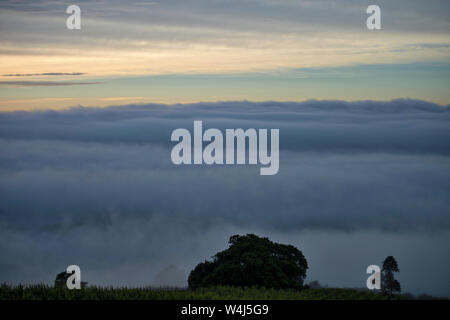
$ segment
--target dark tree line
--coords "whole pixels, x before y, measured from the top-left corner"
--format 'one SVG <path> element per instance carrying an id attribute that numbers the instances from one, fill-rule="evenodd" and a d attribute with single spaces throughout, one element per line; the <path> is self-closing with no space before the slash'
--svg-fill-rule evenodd
<path id="1" fill-rule="evenodd" d="M 212 261 L 205 261 L 197 265 L 191 272 L 188 278 L 188 284 L 191 289 L 221 285 L 228 286 L 249 287 L 253 286 L 280 289 L 302 289 L 308 266 L 307 262 L 301 251 L 291 245 L 286 245 L 273 242 L 266 238 L 259 237 L 253 234 L 248 234 L 243 236 L 237 235 L 231 236 L 229 240 L 229 248 L 214 255 Z M 398 263 L 393 256 L 389 256 L 384 260 L 381 272 L 381 289 L 383 294 L 391 294 L 402 291 L 400 284 L 393 274 L 399 272 Z"/>

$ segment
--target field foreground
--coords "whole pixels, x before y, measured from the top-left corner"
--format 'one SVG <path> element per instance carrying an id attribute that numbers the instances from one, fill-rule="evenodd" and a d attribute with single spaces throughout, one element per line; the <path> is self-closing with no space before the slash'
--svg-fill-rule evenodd
<path id="1" fill-rule="evenodd" d="M 69 290 L 41 284 L 25 286 L 21 285 L 13 286 L 3 284 L 0 287 L 0 300 L 367 300 L 396 299 L 410 299 L 411 297 L 407 295 L 401 295 L 385 296 L 375 292 L 361 291 L 353 289 L 329 288 L 294 290 L 282 290 L 259 288 L 244 288 L 220 286 L 220 287 L 203 288 L 195 290 L 185 289 L 163 288 L 124 288 L 102 287 L 89 287 L 78 290 Z"/>

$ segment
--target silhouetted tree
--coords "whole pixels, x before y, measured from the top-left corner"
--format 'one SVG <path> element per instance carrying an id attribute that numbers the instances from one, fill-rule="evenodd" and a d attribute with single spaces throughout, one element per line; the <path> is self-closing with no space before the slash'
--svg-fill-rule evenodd
<path id="1" fill-rule="evenodd" d="M 64 271 L 62 272 L 57 274 L 55 281 L 55 287 L 64 288 L 66 288 L 66 284 L 67 280 L 70 275 Z"/>
<path id="2" fill-rule="evenodd" d="M 397 281 L 394 277 L 394 272 L 399 272 L 398 264 L 393 256 L 389 256 L 384 260 L 381 274 L 382 280 L 382 292 L 385 294 L 389 292 L 392 295 L 393 292 L 399 292 L 401 291 L 401 287 L 399 281 Z"/>
<path id="3" fill-rule="evenodd" d="M 248 286 L 254 286 L 270 288 L 294 288 L 298 289 L 302 287 L 304 279 L 306 276 L 307 262 L 301 251 L 291 245 L 286 245 L 275 243 L 266 238 L 262 238 L 252 234 L 248 234 L 244 236 L 236 235 L 230 237 L 229 241 L 230 247 L 223 251 L 219 252 L 213 257 L 213 261 L 206 261 L 197 265 L 189 275 L 188 282 L 190 288 L 205 287 L 219 285 L 239 286 L 243 287 Z"/>

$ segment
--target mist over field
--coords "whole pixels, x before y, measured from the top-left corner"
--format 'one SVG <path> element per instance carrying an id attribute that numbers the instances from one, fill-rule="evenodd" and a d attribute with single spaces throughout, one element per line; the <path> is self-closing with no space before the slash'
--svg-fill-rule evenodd
<path id="1" fill-rule="evenodd" d="M 365 287 L 367 265 L 381 263 L 386 256 L 395 255 L 400 267 L 399 277 L 403 291 L 449 296 L 450 224 L 450 107 L 417 100 L 395 100 L 387 102 L 368 101 L 350 102 L 337 101 L 273 102 L 252 103 L 245 101 L 167 105 L 149 104 L 94 108 L 80 107 L 59 111 L 0 112 L 0 282 L 15 283 L 52 282 L 57 274 L 73 263 L 81 266 L 82 280 L 91 284 L 140 286 L 155 285 L 185 286 L 188 273 L 197 263 L 226 248 L 229 235 L 255 233 L 275 241 L 292 244 L 302 250 L 308 261 L 307 281 L 317 280 L 330 286 Z M 171 163 L 170 152 L 175 143 L 170 141 L 171 132 L 177 128 L 193 129 L 193 120 L 203 120 L 203 128 L 280 128 L 280 170 L 276 176 L 259 176 L 259 165 L 223 166 L 190 165 L 178 166 Z"/>

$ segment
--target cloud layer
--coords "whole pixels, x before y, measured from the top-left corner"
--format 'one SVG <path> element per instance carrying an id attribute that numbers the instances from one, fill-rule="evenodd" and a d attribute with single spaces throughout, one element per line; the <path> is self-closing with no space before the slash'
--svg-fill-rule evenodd
<path id="1" fill-rule="evenodd" d="M 67 3 L 51 1 L 1 1 L 0 6 L 0 15 L 4 32 L 0 33 L 0 54 L 3 73 L 39 73 L 56 68 L 62 72 L 74 70 L 88 70 L 93 76 L 116 75 L 219 73 L 264 71 L 291 68 L 345 66 L 378 62 L 397 63 L 424 61 L 448 61 L 449 55 L 449 4 L 442 0 L 431 5 L 419 0 L 381 1 L 377 3 L 382 9 L 382 32 L 369 32 L 366 27 L 368 1 L 300 1 L 218 0 L 214 1 L 198 0 L 185 1 L 173 0 L 145 4 L 141 1 L 78 1 L 82 14 L 82 30 L 70 32 L 65 27 Z"/>
<path id="2" fill-rule="evenodd" d="M 223 248 L 230 233 L 256 230 L 264 235 L 275 235 L 293 242 L 306 232 L 362 234 L 376 232 L 381 240 L 387 235 L 447 237 L 450 229 L 450 125 L 450 107 L 414 100 L 397 100 L 389 102 L 362 101 L 350 103 L 339 101 L 308 101 L 301 103 L 279 103 L 223 102 L 186 105 L 132 105 L 100 109 L 79 107 L 64 111 L 11 112 L 0 114 L 0 239 L 3 252 L 0 261 L 2 280 L 51 278 L 54 274 L 47 275 L 48 267 L 56 272 L 72 257 L 92 267 L 91 276 L 99 281 L 127 284 L 139 282 L 140 270 L 149 269 L 154 276 L 174 263 L 185 273 L 197 262 Z M 192 130 L 193 120 L 203 120 L 203 128 L 280 128 L 280 171 L 275 177 L 259 176 L 259 166 L 174 166 L 170 159 L 170 132 L 180 127 Z M 37 261 L 43 264 L 36 273 L 22 265 L 26 261 Z"/>
<path id="3" fill-rule="evenodd" d="M 0 86 L 16 86 L 20 87 L 39 86 L 65 86 L 84 85 L 89 85 L 100 84 L 104 82 L 77 82 L 49 81 L 0 81 Z"/>
<path id="4" fill-rule="evenodd" d="M 289 229 L 296 228 L 379 228 L 392 230 L 437 229 L 450 227 L 448 194 L 450 185 L 448 180 L 450 147 L 449 108 L 420 101 L 399 100 L 391 102 L 367 102 L 312 101 L 301 103 L 259 103 L 239 102 L 172 106 L 142 105 L 96 109 L 77 108 L 65 111 L 20 112 L 0 114 L 2 182 L 0 188 L 5 198 L 0 209 L 7 222 L 14 226 L 33 221 L 33 228 L 44 227 L 54 218 L 57 225 L 62 212 L 67 223 L 106 223 L 111 212 L 128 217 L 142 218 L 155 213 L 204 219 L 222 219 L 231 223 L 257 223 L 263 226 Z M 192 129 L 194 120 L 203 120 L 204 128 L 280 128 L 280 173 L 272 178 L 258 177 L 258 166 L 176 166 L 171 163 L 170 152 L 174 144 L 170 139 L 171 132 L 178 127 Z"/>

